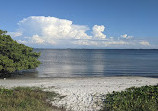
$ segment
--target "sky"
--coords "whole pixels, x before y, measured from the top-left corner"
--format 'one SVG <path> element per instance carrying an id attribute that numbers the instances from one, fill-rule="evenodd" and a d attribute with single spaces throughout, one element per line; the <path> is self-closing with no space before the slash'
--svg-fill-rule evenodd
<path id="1" fill-rule="evenodd" d="M 107 49 L 124 49 L 128 48 L 133 49 L 158 49 L 158 0 L 0 0 L 0 29 L 7 30 L 9 35 L 11 35 L 13 39 L 20 43 L 30 46 L 34 48 L 74 48 Z"/>

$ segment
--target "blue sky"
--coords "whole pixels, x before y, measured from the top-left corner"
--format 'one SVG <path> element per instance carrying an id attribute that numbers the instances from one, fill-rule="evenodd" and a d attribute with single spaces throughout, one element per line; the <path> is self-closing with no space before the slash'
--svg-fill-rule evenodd
<path id="1" fill-rule="evenodd" d="M 8 31 L 10 35 L 12 35 L 13 39 L 32 47 L 45 48 L 158 48 L 158 6 L 158 0 L 0 0 L 1 5 L 0 10 L 0 28 Z"/>

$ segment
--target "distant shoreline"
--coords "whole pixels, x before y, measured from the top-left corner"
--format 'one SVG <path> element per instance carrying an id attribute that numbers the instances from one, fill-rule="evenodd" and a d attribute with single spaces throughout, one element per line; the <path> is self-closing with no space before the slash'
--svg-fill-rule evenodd
<path id="1" fill-rule="evenodd" d="M 32 49 L 36 49 L 39 50 L 37 49 L 44 50 L 158 50 L 158 49 L 112 49 L 98 48 L 99 49 L 95 48 L 34 48 Z"/>

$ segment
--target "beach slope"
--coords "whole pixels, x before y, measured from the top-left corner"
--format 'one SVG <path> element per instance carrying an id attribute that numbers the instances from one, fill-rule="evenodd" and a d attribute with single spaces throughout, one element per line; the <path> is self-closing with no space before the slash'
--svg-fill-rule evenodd
<path id="1" fill-rule="evenodd" d="M 120 91 L 130 87 L 134 86 L 138 87 L 146 85 L 154 85 L 158 84 L 158 78 L 137 77 L 136 77 L 98 77 L 94 78 L 46 78 L 26 79 L 7 79 L 5 80 L 1 79 L 0 81 L 0 85 L 8 88 L 20 86 L 27 86 L 31 87 L 34 86 L 44 88 L 44 90 L 53 91 L 54 91 L 65 97 L 61 99 L 58 99 L 52 102 L 53 107 L 54 106 L 63 107 L 67 109 L 67 110 L 78 111 L 96 111 L 100 109 L 102 105 L 102 95 L 104 95 L 113 91 Z"/>

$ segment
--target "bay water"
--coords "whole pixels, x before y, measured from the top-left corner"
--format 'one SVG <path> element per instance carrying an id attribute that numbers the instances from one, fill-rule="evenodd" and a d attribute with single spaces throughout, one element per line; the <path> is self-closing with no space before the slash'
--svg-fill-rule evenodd
<path id="1" fill-rule="evenodd" d="M 107 76 L 105 77 L 112 76 L 139 76 L 154 77 L 158 77 L 158 50 L 144 49 L 143 50 L 139 49 L 36 49 L 33 51 L 40 52 L 41 52 L 41 56 L 39 59 L 42 63 L 36 70 L 28 72 L 26 71 L 24 75 L 27 77 L 27 76 L 32 77 L 83 77 L 100 77 Z"/>

